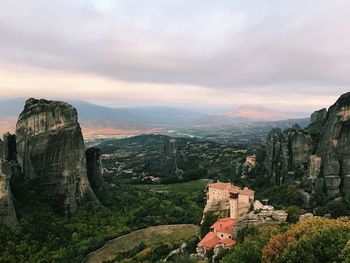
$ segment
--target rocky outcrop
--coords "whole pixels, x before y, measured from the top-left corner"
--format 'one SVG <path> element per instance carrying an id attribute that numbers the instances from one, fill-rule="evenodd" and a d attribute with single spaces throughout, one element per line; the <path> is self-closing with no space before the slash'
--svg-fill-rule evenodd
<path id="1" fill-rule="evenodd" d="M 254 174 L 258 164 L 257 165 L 256 159 L 256 155 L 254 154 L 252 155 L 250 155 L 246 156 L 246 160 L 243 164 L 242 166 L 242 170 L 241 174 L 242 174 L 241 178 L 243 179 L 252 177 Z"/>
<path id="2" fill-rule="evenodd" d="M 17 157 L 16 142 L 16 136 L 9 133 L 7 133 L 3 135 L 3 158 L 9 161 L 16 161 Z"/>
<path id="3" fill-rule="evenodd" d="M 317 155 L 312 155 L 309 157 L 308 174 L 308 178 L 307 178 L 313 185 L 320 176 L 321 168 L 321 157 L 320 157 Z"/>
<path id="4" fill-rule="evenodd" d="M 310 123 L 308 127 L 308 132 L 309 130 L 310 134 L 315 135 L 321 134 L 323 132 L 324 126 L 327 116 L 327 109 L 323 108 L 323 109 L 316 111 L 312 114 L 310 119 Z"/>
<path id="5" fill-rule="evenodd" d="M 3 142 L 0 138 L 0 159 L 3 158 Z"/>
<path id="6" fill-rule="evenodd" d="M 305 129 L 296 126 L 281 133 L 275 130 L 271 131 L 267 139 L 267 150 L 266 167 L 269 177 L 276 183 L 293 179 L 301 179 L 307 182 L 312 186 L 307 189 L 312 192 L 318 189 L 322 191 L 330 198 L 334 198 L 342 196 L 350 200 L 350 93 L 346 93 L 339 98 L 335 104 L 330 107 L 328 111 L 324 109 L 317 111 L 312 114 L 309 127 Z M 278 180 L 280 175 L 283 180 Z"/>
<path id="7" fill-rule="evenodd" d="M 314 217 L 315 216 L 311 213 L 305 213 L 307 214 L 303 214 L 299 216 L 299 221 L 304 221 Z"/>
<path id="8" fill-rule="evenodd" d="M 49 202 L 53 207 L 57 213 L 69 215 L 75 213 L 78 202 L 87 199 L 99 202 L 91 188 L 87 176 L 86 160 L 83 137 L 79 123 L 76 109 L 67 103 L 56 101 L 30 99 L 27 100 L 23 111 L 20 115 L 16 127 L 17 159 L 22 171 L 25 181 L 32 182 L 35 187 L 35 192 L 42 201 Z"/>
<path id="9" fill-rule="evenodd" d="M 261 209 L 255 210 L 245 215 L 244 215 L 235 223 L 233 236 L 236 237 L 238 232 L 243 229 L 247 227 L 256 227 L 270 225 L 275 225 L 285 223 L 287 220 L 288 215 L 285 211 L 281 210 L 276 210 L 271 206 L 262 206 Z"/>
<path id="10" fill-rule="evenodd" d="M 310 135 L 307 130 L 301 129 L 296 123 L 292 128 L 285 130 L 283 134 L 282 153 L 283 157 L 282 162 L 282 170 L 284 181 L 291 181 L 297 178 L 304 176 L 307 168 L 309 156 L 311 155 L 314 147 L 313 145 L 313 141 Z"/>
<path id="11" fill-rule="evenodd" d="M 279 184 L 286 182 L 291 181 L 304 175 L 308 165 L 308 159 L 314 148 L 314 142 L 307 130 L 302 129 L 297 125 L 292 126 L 294 127 L 288 129 L 283 132 L 279 129 L 273 129 L 269 134 L 267 140 L 267 149 L 266 166 L 268 174 L 270 176 L 272 183 Z"/>
<path id="12" fill-rule="evenodd" d="M 282 180 L 282 146 L 283 134 L 281 130 L 282 129 L 277 128 L 272 130 L 271 131 L 268 135 L 267 139 L 266 158 L 266 167 L 268 174 L 270 177 L 272 182 L 275 183 L 280 183 Z"/>
<path id="13" fill-rule="evenodd" d="M 10 226 L 18 224 L 18 222 L 14 205 L 12 192 L 10 186 L 10 181 L 12 174 L 12 164 L 6 160 L 1 158 L 0 163 L 0 225 L 5 225 Z"/>
<path id="14" fill-rule="evenodd" d="M 100 149 L 95 147 L 91 147 L 85 151 L 86 157 L 87 169 L 87 173 L 89 181 L 93 190 L 96 192 L 103 194 L 107 194 L 108 190 L 102 176 L 102 166 L 101 151 Z"/>
<path id="15" fill-rule="evenodd" d="M 184 172 L 183 170 L 179 168 L 178 161 L 179 163 L 179 156 L 177 147 L 175 139 L 171 138 L 167 142 L 164 148 L 164 152 L 163 153 L 164 159 L 161 164 L 157 164 L 158 166 L 161 165 L 162 167 L 161 171 L 162 169 L 166 173 L 170 175 L 175 175 L 177 178 L 182 179 Z"/>
<path id="16" fill-rule="evenodd" d="M 348 199 L 350 196 L 350 92 L 341 96 L 334 105 L 330 107 L 327 116 L 324 126 L 324 132 L 322 135 L 317 153 L 321 158 L 321 172 L 322 170 L 321 178 L 323 180 L 326 190 L 328 196 L 335 197 L 340 194 L 345 195 Z"/>

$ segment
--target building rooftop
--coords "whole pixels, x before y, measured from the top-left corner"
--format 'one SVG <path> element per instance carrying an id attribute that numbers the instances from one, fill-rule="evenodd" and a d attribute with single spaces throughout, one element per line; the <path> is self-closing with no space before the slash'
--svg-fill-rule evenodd
<path id="1" fill-rule="evenodd" d="M 209 232 L 198 244 L 199 247 L 203 247 L 208 250 L 212 249 L 217 245 L 218 245 L 221 240 L 215 233 L 211 232 Z"/>
<path id="2" fill-rule="evenodd" d="M 211 226 L 211 229 L 213 229 L 217 232 L 225 233 L 230 234 L 234 233 L 233 232 L 233 226 L 236 221 L 237 223 L 237 219 L 229 218 L 224 218 L 220 219 L 215 223 Z"/>
<path id="3" fill-rule="evenodd" d="M 240 187 L 236 186 L 231 183 L 228 183 L 219 182 L 215 183 L 212 183 L 207 186 L 210 188 L 221 190 L 226 190 L 230 192 L 230 193 L 246 195 L 251 196 L 253 196 L 255 192 L 247 187 L 243 188 L 245 189 L 240 189 Z"/>
<path id="4" fill-rule="evenodd" d="M 240 190 L 240 194 L 244 195 L 253 196 L 255 192 L 247 187 L 243 187 L 245 188 L 242 190 Z"/>

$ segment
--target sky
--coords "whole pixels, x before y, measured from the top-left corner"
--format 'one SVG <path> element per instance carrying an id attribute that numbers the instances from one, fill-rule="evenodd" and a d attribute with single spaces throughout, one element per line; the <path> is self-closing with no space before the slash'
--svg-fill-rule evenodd
<path id="1" fill-rule="evenodd" d="M 113 107 L 159 105 L 187 108 L 234 108 L 241 105 L 259 105 L 287 111 L 310 112 L 316 109 L 329 106 L 343 93 L 350 91 L 350 0 L 291 0 L 287 1 L 244 0 L 240 1 L 230 0 L 76 0 L 0 0 L 0 98 L 25 97 L 35 97 L 80 99 Z"/>

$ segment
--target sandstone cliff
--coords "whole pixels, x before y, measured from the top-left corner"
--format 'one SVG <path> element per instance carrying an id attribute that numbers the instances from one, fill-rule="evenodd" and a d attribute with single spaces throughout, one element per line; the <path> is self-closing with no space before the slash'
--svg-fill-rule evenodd
<path id="1" fill-rule="evenodd" d="M 87 176 L 86 160 L 83 139 L 76 109 L 67 103 L 54 101 L 30 99 L 27 100 L 23 111 L 20 115 L 16 127 L 17 159 L 23 174 L 24 180 L 28 182 L 35 182 L 35 192 L 41 200 L 48 202 L 53 206 L 57 213 L 69 215 L 76 211 L 78 202 L 84 199 L 88 199 L 99 202 L 91 188 Z"/>
<path id="2" fill-rule="evenodd" d="M 272 181 L 278 184 L 292 180 L 300 180 L 308 185 L 307 190 L 312 192 L 318 189 L 324 192 L 328 197 L 333 198 L 339 196 L 343 196 L 350 200 L 350 93 L 346 93 L 339 98 L 335 104 L 330 107 L 328 111 L 324 109 L 314 112 L 311 117 L 310 125 L 305 129 L 295 126 L 283 132 L 279 130 L 272 130 L 268 136 L 267 141 L 267 156 L 265 164 L 267 172 Z"/>

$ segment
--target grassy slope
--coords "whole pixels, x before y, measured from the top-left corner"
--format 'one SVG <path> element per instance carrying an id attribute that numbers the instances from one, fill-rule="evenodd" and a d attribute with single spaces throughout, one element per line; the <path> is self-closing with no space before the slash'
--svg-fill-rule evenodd
<path id="1" fill-rule="evenodd" d="M 162 243 L 169 242 L 179 242 L 188 240 L 199 235 L 199 227 L 195 225 L 165 225 L 161 226 L 152 227 L 136 231 L 124 236 L 117 238 L 106 243 L 106 245 L 100 249 L 88 255 L 83 262 L 86 263 L 101 263 L 108 260 L 113 260 L 118 253 L 129 250 L 138 244 L 143 241 L 149 246 Z"/>

